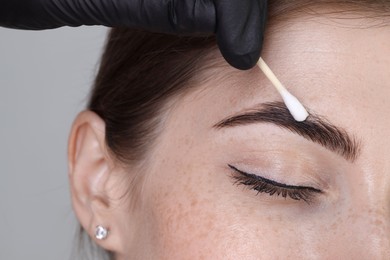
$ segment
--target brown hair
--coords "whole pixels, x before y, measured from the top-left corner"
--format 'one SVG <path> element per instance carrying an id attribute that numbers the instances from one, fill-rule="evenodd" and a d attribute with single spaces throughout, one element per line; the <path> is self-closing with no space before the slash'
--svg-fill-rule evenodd
<path id="1" fill-rule="evenodd" d="M 173 97 L 185 92 L 192 87 L 199 86 L 199 75 L 212 68 L 226 66 L 216 47 L 216 39 L 212 36 L 201 36 L 193 37 L 161 34 L 123 28 L 112 29 L 108 37 L 104 52 L 87 108 L 98 114 L 106 122 L 106 140 L 111 156 L 125 165 L 135 164 L 144 157 L 158 135 L 158 131 L 161 127 L 162 119 L 166 103 Z M 274 0 L 269 2 L 269 19 L 276 21 L 286 15 L 299 15 L 303 12 L 315 14 L 320 9 L 315 7 L 328 6 L 326 7 L 338 6 L 334 9 L 338 14 L 341 9 L 350 12 L 357 12 L 364 11 L 366 15 L 371 13 L 388 15 L 390 8 L 390 1 L 384 0 L 321 0 L 316 1 L 302 0 L 293 1 L 289 0 Z M 99 253 L 92 255 L 93 259 L 100 257 L 111 259 L 109 252 L 105 252 L 105 256 Z M 87 236 L 80 227 L 83 238 L 89 240 Z"/>
<path id="2" fill-rule="evenodd" d="M 160 115 L 167 100 L 195 85 L 196 77 L 203 70 L 202 66 L 212 50 L 216 50 L 215 37 L 189 37 L 160 34 L 122 28 L 116 28 L 109 33 L 108 40 L 88 106 L 89 109 L 97 113 L 106 122 L 106 141 L 113 155 L 123 163 L 129 164 L 139 160 L 146 152 L 156 136 L 156 130 L 160 124 Z"/>

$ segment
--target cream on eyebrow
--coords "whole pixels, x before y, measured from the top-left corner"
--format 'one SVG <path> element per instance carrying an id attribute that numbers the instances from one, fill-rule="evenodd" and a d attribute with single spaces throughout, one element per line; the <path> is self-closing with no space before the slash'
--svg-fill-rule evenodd
<path id="1" fill-rule="evenodd" d="M 305 121 L 309 115 L 309 114 L 305 108 L 298 99 L 289 92 L 283 85 L 269 67 L 261 57 L 260 58 L 257 64 L 259 67 L 271 82 L 273 85 L 277 90 L 281 96 L 286 106 L 290 113 L 296 121 L 301 122 Z"/>

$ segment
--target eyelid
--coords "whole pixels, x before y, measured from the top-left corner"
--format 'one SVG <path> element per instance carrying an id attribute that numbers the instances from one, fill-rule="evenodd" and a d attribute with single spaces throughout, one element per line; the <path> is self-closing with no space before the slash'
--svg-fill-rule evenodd
<path id="1" fill-rule="evenodd" d="M 297 201 L 301 200 L 309 204 L 315 199 L 315 195 L 323 193 L 321 190 L 311 187 L 307 186 L 289 185 L 282 183 L 276 182 L 257 175 L 244 172 L 231 165 L 227 165 L 234 171 L 235 175 L 232 175 L 232 178 L 235 179 L 235 184 L 239 185 L 243 185 L 247 186 L 251 190 L 257 191 L 257 195 L 260 193 L 266 193 L 271 196 L 280 196 L 284 198 L 288 198 Z"/>
<path id="2" fill-rule="evenodd" d="M 240 170 L 234 166 L 228 164 L 229 167 L 234 170 L 245 176 L 250 177 L 255 179 L 280 188 L 295 190 L 308 190 L 319 193 L 322 193 L 322 191 L 318 189 L 311 187 L 307 186 L 303 186 L 291 185 L 278 182 L 265 178 L 255 174 L 245 172 Z"/>

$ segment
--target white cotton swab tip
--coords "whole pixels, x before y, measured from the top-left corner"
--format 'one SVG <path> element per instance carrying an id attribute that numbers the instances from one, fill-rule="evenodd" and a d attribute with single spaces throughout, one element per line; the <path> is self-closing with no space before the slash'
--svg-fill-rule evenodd
<path id="1" fill-rule="evenodd" d="M 282 98 L 286 106 L 293 117 L 296 121 L 301 122 L 305 121 L 309 115 L 309 114 L 299 100 L 288 91 L 277 78 L 275 75 L 262 58 L 260 58 L 257 64 L 278 91 Z"/>
<path id="2" fill-rule="evenodd" d="M 309 115 L 307 111 L 297 98 L 287 91 L 287 90 L 283 90 L 279 92 L 286 106 L 295 120 L 299 122 L 302 122 L 306 120 Z"/>

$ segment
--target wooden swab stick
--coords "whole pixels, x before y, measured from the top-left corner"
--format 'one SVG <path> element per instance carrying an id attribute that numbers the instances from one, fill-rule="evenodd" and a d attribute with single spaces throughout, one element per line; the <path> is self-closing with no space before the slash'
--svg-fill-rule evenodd
<path id="1" fill-rule="evenodd" d="M 281 96 L 286 106 L 295 120 L 299 122 L 305 121 L 306 119 L 309 115 L 307 111 L 304 107 L 295 96 L 292 95 L 283 85 L 278 79 L 269 67 L 264 61 L 261 57 L 260 58 L 257 64 L 266 76 L 271 82 L 277 90 Z"/>

